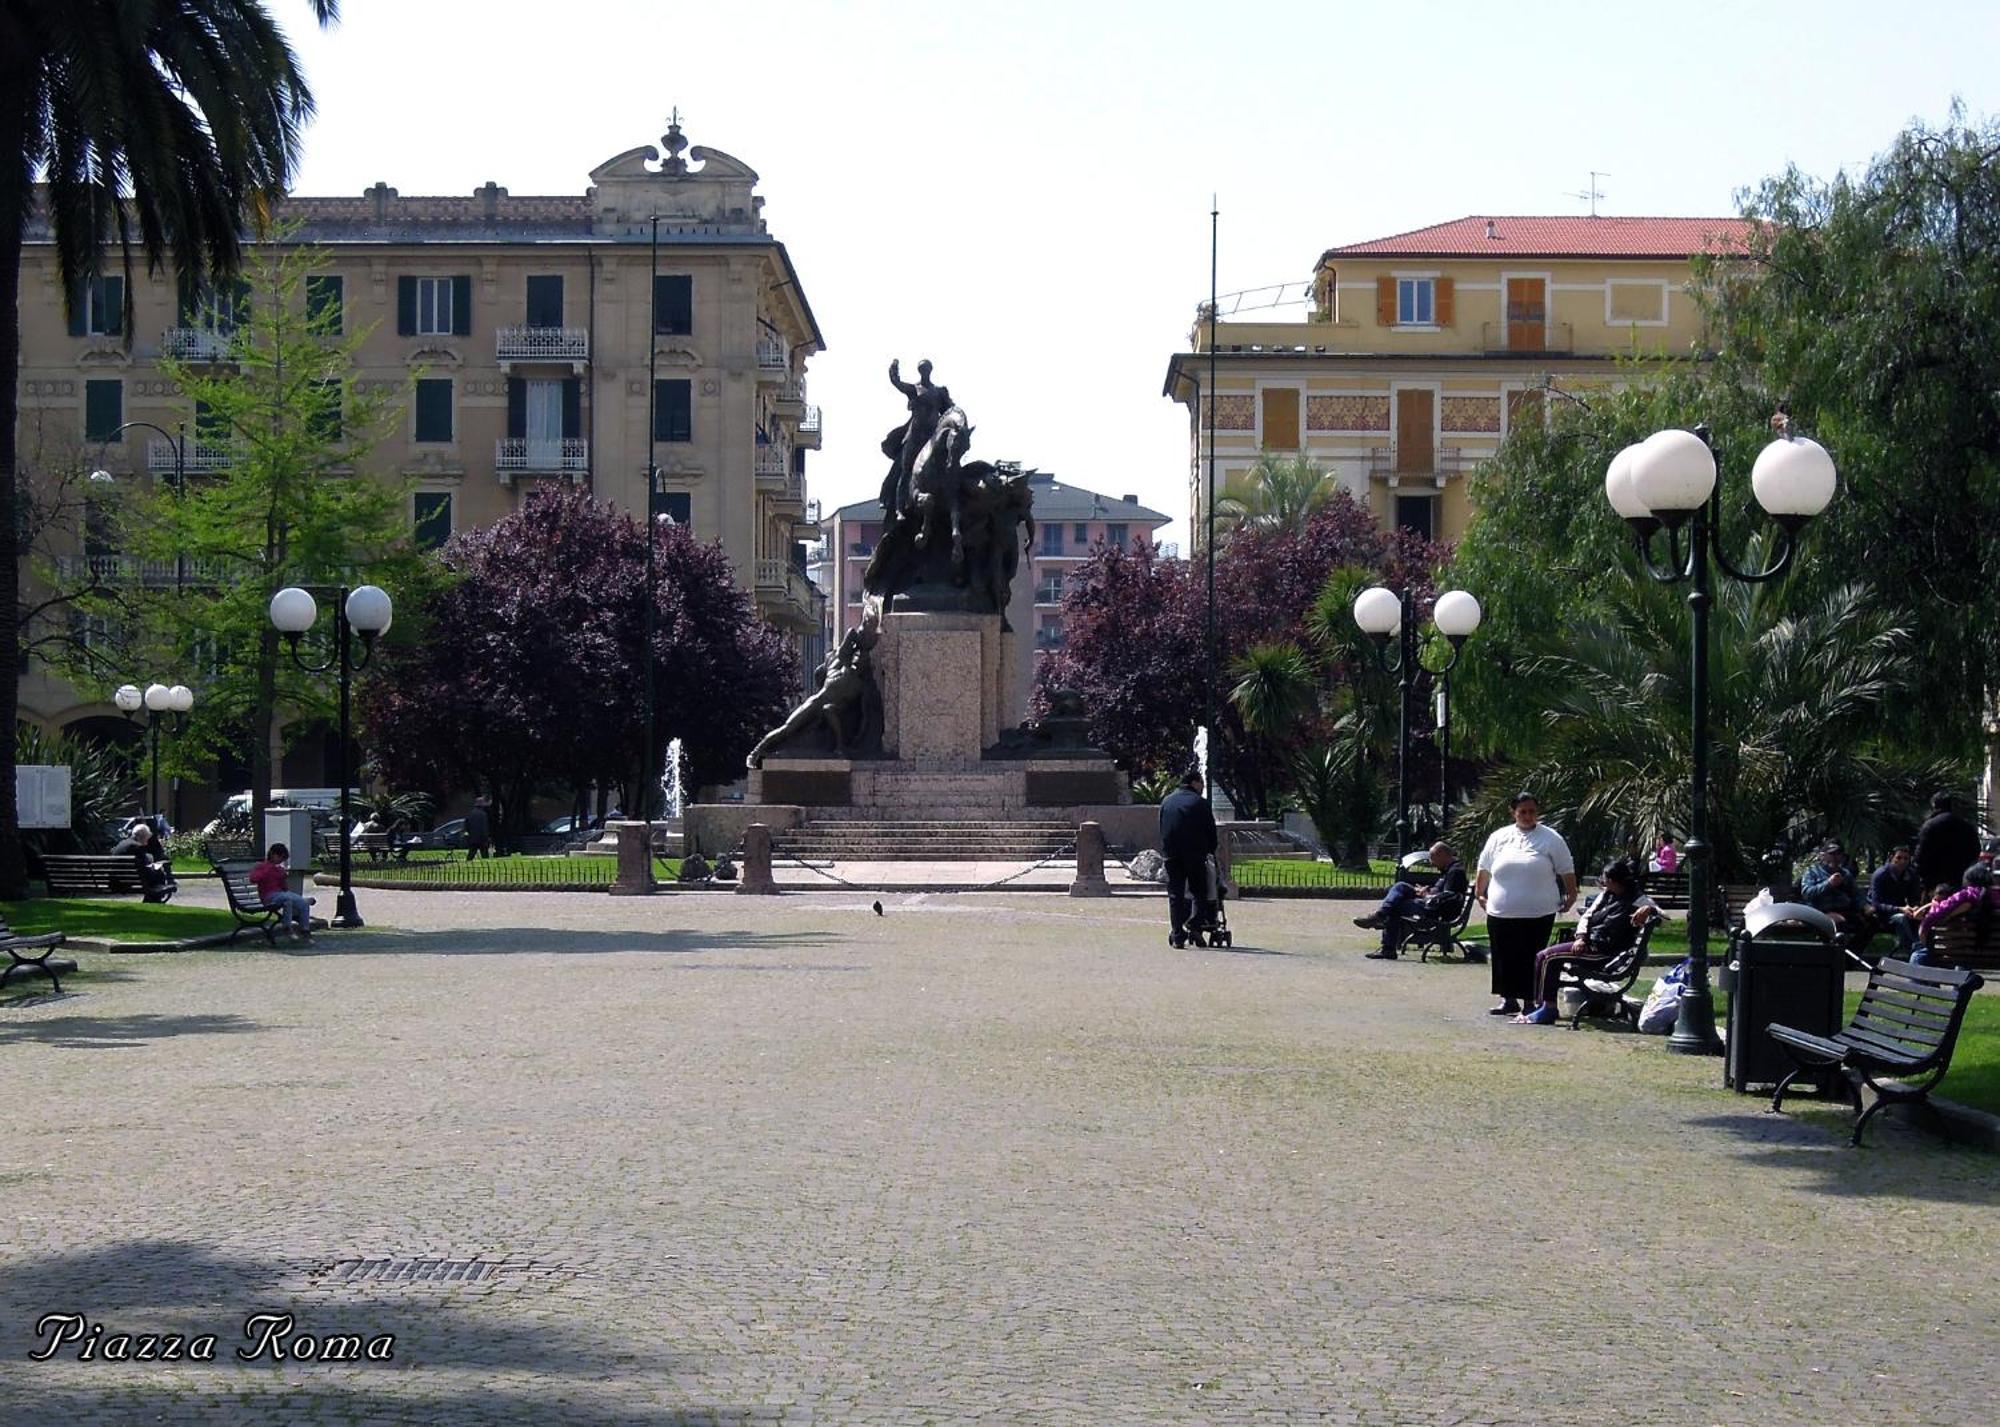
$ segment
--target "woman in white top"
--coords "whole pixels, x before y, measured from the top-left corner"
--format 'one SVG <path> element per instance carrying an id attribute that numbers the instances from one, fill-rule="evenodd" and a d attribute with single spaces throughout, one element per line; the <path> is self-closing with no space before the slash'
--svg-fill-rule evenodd
<path id="1" fill-rule="evenodd" d="M 1572 855 L 1563 838 L 1551 828 L 1539 825 L 1539 804 L 1534 794 L 1523 790 L 1512 799 L 1513 823 L 1494 831 L 1479 854 L 1474 896 L 1487 913 L 1492 989 L 1502 1001 L 1489 1014 L 1512 1015 L 1520 1013 L 1533 996 L 1534 959 L 1549 943 L 1556 916 L 1573 906 L 1579 889 Z"/>

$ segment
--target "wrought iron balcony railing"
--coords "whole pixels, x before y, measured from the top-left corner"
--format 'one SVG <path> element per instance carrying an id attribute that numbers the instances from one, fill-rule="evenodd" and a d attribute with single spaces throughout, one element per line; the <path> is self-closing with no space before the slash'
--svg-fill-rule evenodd
<path id="1" fill-rule="evenodd" d="M 587 361 L 590 355 L 590 336 L 587 328 L 527 326 L 509 326 L 496 329 L 496 356 L 499 361 L 553 361 L 564 362 Z"/>
<path id="2" fill-rule="evenodd" d="M 542 473 L 581 474 L 589 469 L 589 443 L 587 438 L 566 438 L 557 439 L 503 438 L 496 442 L 495 468 L 504 473 Z"/>

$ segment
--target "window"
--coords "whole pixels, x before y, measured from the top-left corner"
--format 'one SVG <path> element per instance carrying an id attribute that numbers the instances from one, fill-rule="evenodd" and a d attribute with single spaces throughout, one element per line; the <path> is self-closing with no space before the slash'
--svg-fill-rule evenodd
<path id="1" fill-rule="evenodd" d="M 327 444 L 340 443 L 344 434 L 341 383 L 336 380 L 317 380 L 312 383 L 313 400 L 307 415 L 308 431 L 314 439 Z"/>
<path id="2" fill-rule="evenodd" d="M 338 276 L 320 275 L 308 275 L 305 280 L 306 314 L 309 325 L 317 332 L 327 335 L 338 335 L 342 333 L 344 320 L 344 279 Z"/>
<path id="3" fill-rule="evenodd" d="M 69 330 L 73 336 L 123 334 L 124 279 L 119 276 L 101 276 L 83 282 L 71 291 Z"/>
<path id="4" fill-rule="evenodd" d="M 1106 525 L 1105 542 L 1114 549 L 1123 550 L 1127 548 L 1129 536 L 1127 524 L 1113 523 Z"/>
<path id="5" fill-rule="evenodd" d="M 1396 499 L 1395 515 L 1397 529 L 1413 532 L 1426 540 L 1433 539 L 1433 521 L 1436 500 L 1428 497 L 1398 495 Z"/>
<path id="6" fill-rule="evenodd" d="M 416 381 L 415 422 L 414 440 L 421 443 L 450 443 L 453 439 L 453 382 L 447 378 L 439 379 L 427 378 Z"/>
<path id="7" fill-rule="evenodd" d="M 1048 615 L 1043 618 L 1036 636 L 1036 648 L 1041 649 L 1054 650 L 1062 647 L 1064 640 L 1063 616 L 1059 615 Z"/>
<path id="8" fill-rule="evenodd" d="M 1064 588 L 1064 576 L 1060 570 L 1050 570 L 1042 575 L 1036 589 L 1035 597 L 1037 604 L 1060 604 L 1063 598 Z"/>
<path id="9" fill-rule="evenodd" d="M 197 400 L 195 405 L 194 438 L 197 444 L 220 444 L 229 440 L 230 428 L 228 421 L 208 402 Z"/>
<path id="10" fill-rule="evenodd" d="M 1090 542 L 1088 523 L 1074 523 L 1072 534 L 1073 543 L 1079 547 L 1087 547 Z"/>
<path id="11" fill-rule="evenodd" d="M 692 442 L 691 380 L 659 380 L 655 385 L 654 414 L 654 440 L 668 442 Z"/>
<path id="12" fill-rule="evenodd" d="M 529 275 L 526 280 L 525 325 L 536 328 L 560 328 L 563 324 L 563 279 L 561 275 Z"/>
<path id="13" fill-rule="evenodd" d="M 1397 325 L 1431 325 L 1435 322 L 1434 281 L 1428 278 L 1420 279 L 1405 278 L 1397 280 Z"/>
<path id="14" fill-rule="evenodd" d="M 400 335 L 469 335 L 471 330 L 471 280 L 469 276 L 437 277 L 404 276 L 398 279 L 398 331 Z"/>
<path id="15" fill-rule="evenodd" d="M 433 551 L 442 547 L 452 535 L 452 494 L 443 492 L 416 492 L 413 497 L 413 528 L 415 545 L 422 550 Z"/>
<path id="16" fill-rule="evenodd" d="M 1051 523 L 1042 526 L 1041 554 L 1047 556 L 1061 556 L 1064 551 L 1064 527 L 1058 523 Z"/>
<path id="17" fill-rule="evenodd" d="M 653 511 L 656 516 L 665 516 L 684 528 L 691 527 L 691 493 L 684 491 L 660 491 L 655 493 L 653 501 Z"/>
<path id="18" fill-rule="evenodd" d="M 122 379 L 90 379 L 86 383 L 85 437 L 89 441 L 104 442 L 116 439 L 117 428 L 123 423 L 123 392 Z"/>
<path id="19" fill-rule="evenodd" d="M 687 276 L 660 276 L 655 279 L 654 295 L 655 307 L 655 332 L 663 334 L 687 335 L 693 332 L 692 291 L 692 278 Z"/>

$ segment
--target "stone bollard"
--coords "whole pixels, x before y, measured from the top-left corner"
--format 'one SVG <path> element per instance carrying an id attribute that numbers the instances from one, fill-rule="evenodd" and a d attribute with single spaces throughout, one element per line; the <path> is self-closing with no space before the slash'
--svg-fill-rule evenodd
<path id="1" fill-rule="evenodd" d="M 651 894 L 655 890 L 651 824 L 640 821 L 611 823 L 609 829 L 617 836 L 617 871 L 609 890 L 612 895 L 619 896 Z"/>
<path id="2" fill-rule="evenodd" d="M 1069 889 L 1070 897 L 1094 897 L 1112 895 L 1104 874 L 1105 842 L 1101 825 L 1094 821 L 1085 821 L 1078 826 L 1076 843 L 1077 855 L 1076 875 Z"/>
<path id="3" fill-rule="evenodd" d="M 741 878 L 735 890 L 738 894 L 775 895 L 779 890 L 773 878 L 770 828 L 763 823 L 752 823 L 745 829 L 741 860 Z"/>

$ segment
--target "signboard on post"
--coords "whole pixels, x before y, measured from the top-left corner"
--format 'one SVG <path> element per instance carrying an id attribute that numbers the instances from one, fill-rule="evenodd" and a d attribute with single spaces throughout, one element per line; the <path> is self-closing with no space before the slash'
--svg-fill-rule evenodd
<path id="1" fill-rule="evenodd" d="M 43 829 L 69 829 L 72 824 L 72 771 L 68 765 L 17 765 L 17 810 L 20 828 L 24 830 Z"/>

